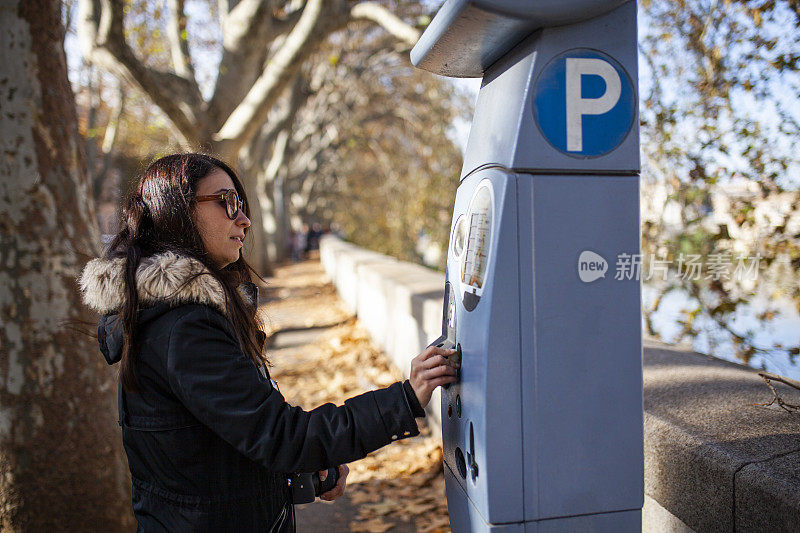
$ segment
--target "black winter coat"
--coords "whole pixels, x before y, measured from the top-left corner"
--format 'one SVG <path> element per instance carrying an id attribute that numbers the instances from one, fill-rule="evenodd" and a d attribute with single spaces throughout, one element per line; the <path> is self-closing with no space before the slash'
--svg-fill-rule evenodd
<path id="1" fill-rule="evenodd" d="M 221 287 L 211 275 L 202 275 L 181 288 L 184 281 L 205 267 L 196 260 L 168 253 L 144 259 L 137 273 L 137 286 L 142 304 L 137 331 L 140 347 L 136 366 L 139 394 L 119 392 L 119 420 L 132 479 L 133 510 L 141 531 L 271 531 L 292 531 L 293 516 L 286 478 L 291 472 L 313 472 L 357 460 L 392 441 L 419 434 L 414 417 L 423 413 L 408 384 L 400 383 L 351 398 L 342 406 L 327 404 L 308 412 L 288 404 L 271 382 L 265 368 L 260 368 L 242 352 L 232 328 L 222 312 Z M 108 363 L 115 364 L 121 357 L 122 329 L 115 311 L 122 304 L 122 260 L 97 259 L 89 263 L 80 280 L 86 303 L 104 314 L 97 329 L 100 348 Z"/>

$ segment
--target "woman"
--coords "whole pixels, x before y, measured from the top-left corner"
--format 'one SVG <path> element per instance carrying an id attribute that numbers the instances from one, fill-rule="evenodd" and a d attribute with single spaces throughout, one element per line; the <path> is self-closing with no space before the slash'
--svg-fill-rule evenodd
<path id="1" fill-rule="evenodd" d="M 103 257 L 89 262 L 80 279 L 85 303 L 103 315 L 97 330 L 100 347 L 109 365 L 119 363 L 119 421 L 132 478 L 133 509 L 141 531 L 290 531 L 295 527 L 287 479 L 290 473 L 322 471 L 338 465 L 340 478 L 335 488 L 321 496 L 332 501 L 344 492 L 348 464 L 393 441 L 419 434 L 414 417 L 421 417 L 435 387 L 456 381 L 456 366 L 446 358 L 453 352 L 430 347 L 412 361 L 410 380 L 348 399 L 343 406 L 325 405 L 308 412 L 288 404 L 269 377 L 263 356 L 265 337 L 255 316 L 256 300 L 250 278 L 252 272 L 240 253 L 250 222 L 244 189 L 233 170 L 217 159 L 201 154 L 174 154 L 149 165 L 123 210 L 123 227 Z"/>

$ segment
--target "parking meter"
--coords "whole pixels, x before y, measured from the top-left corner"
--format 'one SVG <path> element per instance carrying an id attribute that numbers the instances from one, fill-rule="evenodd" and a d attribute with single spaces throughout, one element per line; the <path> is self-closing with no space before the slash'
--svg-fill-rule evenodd
<path id="1" fill-rule="evenodd" d="M 452 531 L 639 531 L 643 501 L 643 440 L 640 289 L 637 267 L 640 250 L 639 209 L 639 161 L 636 2 L 609 0 L 447 0 L 410 54 L 414 65 L 445 76 L 483 77 L 456 196 L 448 250 L 442 335 L 435 343 L 461 350 L 460 381 L 442 390 L 442 425 L 447 495 Z"/>

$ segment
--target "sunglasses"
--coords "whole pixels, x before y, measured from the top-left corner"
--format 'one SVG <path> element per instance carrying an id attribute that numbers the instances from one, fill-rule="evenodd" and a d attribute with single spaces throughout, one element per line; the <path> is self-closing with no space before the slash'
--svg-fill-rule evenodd
<path id="1" fill-rule="evenodd" d="M 229 219 L 234 220 L 236 219 L 239 211 L 243 209 L 243 202 L 239 197 L 235 189 L 230 189 L 222 193 L 210 195 L 196 196 L 195 202 L 216 201 L 222 202 L 226 208 L 226 213 Z"/>

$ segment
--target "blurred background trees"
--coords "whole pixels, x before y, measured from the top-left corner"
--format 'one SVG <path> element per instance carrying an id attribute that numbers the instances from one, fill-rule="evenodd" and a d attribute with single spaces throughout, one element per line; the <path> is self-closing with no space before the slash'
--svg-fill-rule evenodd
<path id="1" fill-rule="evenodd" d="M 701 350 L 732 354 L 759 367 L 769 362 L 788 365 L 798 353 L 797 313 L 800 309 L 800 202 L 800 159 L 796 147 L 800 132 L 800 4 L 795 0 L 772 1 L 646 0 L 641 3 L 640 42 L 643 179 L 642 219 L 644 271 L 663 258 L 669 262 L 669 276 L 655 276 L 646 283 L 645 319 L 648 331 L 671 341 L 700 339 Z M 730 268 L 721 275 L 704 268 L 698 280 L 687 274 L 686 262 L 694 256 L 706 266 L 729 260 Z M 739 256 L 758 264 L 758 276 L 734 276 Z M 659 314 L 677 306 L 683 308 L 676 324 L 658 329 Z"/>
<path id="2" fill-rule="evenodd" d="M 302 221 L 319 221 L 335 224 L 345 236 L 357 244 L 407 260 L 421 261 L 420 236 L 424 235 L 435 251 L 446 248 L 461 156 L 449 130 L 456 119 L 468 117 L 469 102 L 450 83 L 414 68 L 408 60 L 407 48 L 395 49 L 390 36 L 353 27 L 331 39 L 304 71 L 304 80 L 310 95 L 305 106 L 298 111 L 293 132 L 286 144 L 284 165 L 273 165 L 285 190 L 286 211 L 296 218 L 295 227 Z M 429 266 L 444 267 L 444 256 L 434 252 L 429 258 Z"/>
<path id="3" fill-rule="evenodd" d="M 376 250 L 442 268 L 460 160 L 453 124 L 470 116 L 470 98 L 449 81 L 412 69 L 407 52 L 439 3 L 419 5 L 415 2 L 333 2 L 314 16 L 315 3 L 190 0 L 67 0 L 65 14 L 85 45 L 84 65 L 73 70 L 82 133 L 86 136 L 104 228 L 113 233 L 114 198 L 149 158 L 183 147 L 213 149 L 239 163 L 260 218 L 251 260 L 262 267 L 287 257 L 291 235 L 307 224 L 333 225 L 350 240 Z M 732 354 L 759 367 L 769 358 L 789 364 L 798 351 L 798 336 L 786 333 L 800 310 L 798 184 L 798 157 L 794 148 L 800 117 L 798 73 L 798 2 L 792 1 L 641 0 L 640 4 L 641 111 L 643 164 L 642 273 L 645 284 L 645 331 L 670 342 L 691 341 L 699 350 Z M 289 64 L 268 66 L 286 55 L 290 35 L 303 36 Z M 315 30 L 302 32 L 296 26 L 305 14 Z M 692 260 L 702 263 L 700 276 L 687 276 Z M 104 13 L 110 14 L 105 34 L 96 23 Z M 751 269 L 747 275 L 735 271 L 740 265 Z"/>
<path id="4" fill-rule="evenodd" d="M 239 167 L 250 197 L 253 225 L 250 261 L 258 271 L 266 272 L 269 262 L 283 258 L 286 220 L 274 198 L 273 177 L 264 173 L 276 145 L 294 127 L 294 116 L 305 97 L 296 91 L 309 87 L 301 73 L 324 43 L 356 21 L 370 21 L 360 26 L 365 35 L 376 25 L 408 49 L 420 34 L 380 2 L 328 1 L 290 1 L 232 0 L 213 2 L 207 0 L 181 1 L 79 0 L 74 18 L 85 61 L 113 74 L 120 82 L 146 96 L 166 118 L 175 144 L 185 149 L 209 150 Z M 188 9 L 204 18 L 201 25 L 189 23 Z M 87 119 L 87 132 L 93 132 L 94 120 Z"/>

